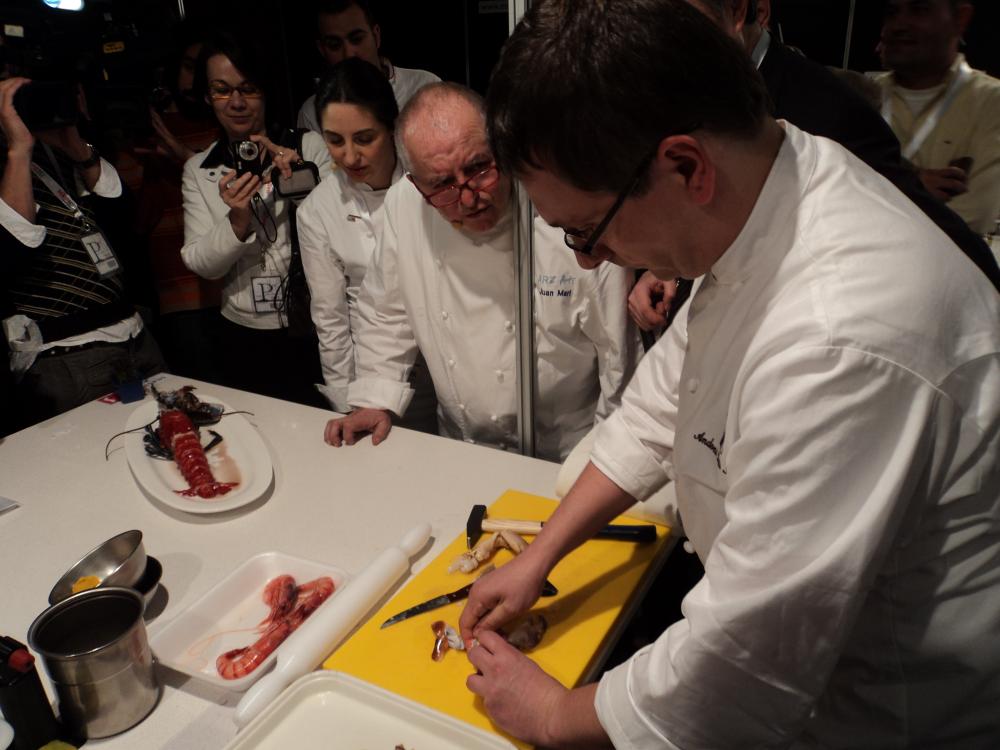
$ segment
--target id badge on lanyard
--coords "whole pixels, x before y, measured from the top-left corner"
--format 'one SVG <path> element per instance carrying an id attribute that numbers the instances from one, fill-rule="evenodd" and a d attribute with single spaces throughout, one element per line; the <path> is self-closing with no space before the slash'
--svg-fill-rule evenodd
<path id="1" fill-rule="evenodd" d="M 73 213 L 74 218 L 83 222 L 83 227 L 79 240 L 88 254 L 98 273 L 102 278 L 106 278 L 120 271 L 120 265 L 108 241 L 101 231 L 92 225 L 69 193 L 38 164 L 32 162 L 31 167 L 33 174 L 38 177 L 64 206 L 69 211 Z"/>

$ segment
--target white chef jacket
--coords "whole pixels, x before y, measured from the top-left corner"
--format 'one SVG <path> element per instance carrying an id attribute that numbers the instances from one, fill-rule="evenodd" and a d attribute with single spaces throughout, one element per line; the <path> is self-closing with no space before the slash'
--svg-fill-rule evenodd
<path id="1" fill-rule="evenodd" d="M 407 179 L 391 187 L 385 201 L 384 231 L 359 293 L 359 333 L 355 341 L 357 379 L 348 387 L 351 406 L 383 408 L 402 416 L 413 394 L 406 378 L 419 350 L 425 357 L 437 394 L 439 428 L 445 436 L 507 449 L 517 448 L 516 402 L 515 289 L 512 222 L 509 215 L 488 233 L 472 234 L 455 228 L 427 203 Z M 562 233 L 535 219 L 536 320 L 539 393 L 536 424 L 538 456 L 554 460 L 564 457 L 597 420 L 607 416 L 616 405 L 638 358 L 637 333 L 627 317 L 628 272 L 613 266 L 591 273 L 582 271 L 563 242 Z"/>
<path id="2" fill-rule="evenodd" d="M 296 215 L 302 261 L 311 295 L 311 315 L 318 335 L 320 357 L 325 385 L 321 389 L 335 410 L 344 413 L 350 410 L 347 398 L 348 386 L 355 374 L 353 337 L 357 330 L 357 297 L 361 283 L 382 231 L 383 203 L 388 189 L 374 190 L 364 183 L 356 183 L 341 170 L 335 170 L 301 203 Z M 393 184 L 402 177 L 402 169 L 398 164 L 391 178 Z"/>
<path id="3" fill-rule="evenodd" d="M 949 239 L 886 181 L 836 144 L 785 124 L 786 139 L 746 226 L 693 294 L 688 310 L 641 363 L 618 411 L 602 424 L 591 460 L 614 482 L 640 500 L 675 476 L 680 518 L 707 572 L 681 605 L 686 617 L 600 682 L 596 702 L 598 716 L 617 748 L 996 748 L 1000 730 L 1000 306 L 996 292 L 963 254 L 940 251 Z"/>
<path id="4" fill-rule="evenodd" d="M 417 90 L 428 83 L 437 82 L 441 80 L 438 76 L 428 71 L 391 66 L 389 81 L 396 99 L 398 107 L 401 110 Z M 298 114 L 297 127 L 305 128 L 321 134 L 322 129 L 315 112 L 315 93 L 306 99 L 301 106 Z"/>
<path id="5" fill-rule="evenodd" d="M 184 207 L 185 242 L 181 250 L 182 259 L 190 270 L 207 279 L 223 279 L 221 314 L 233 323 L 256 329 L 277 329 L 283 326 L 274 301 L 279 300 L 282 280 L 287 276 L 291 250 L 291 241 L 289 225 L 290 200 L 276 199 L 271 184 L 262 185 L 259 194 L 274 223 L 266 218 L 267 228 L 263 227 L 256 217 L 252 219 L 252 231 L 244 242 L 235 236 L 229 220 L 229 209 L 219 194 L 218 183 L 222 175 L 233 170 L 220 162 L 224 146 L 218 140 L 205 150 L 194 155 L 185 164 L 182 183 Z M 330 157 L 321 137 L 314 133 L 304 133 L 302 141 L 302 158 L 317 165 L 321 179 L 330 173 Z"/>

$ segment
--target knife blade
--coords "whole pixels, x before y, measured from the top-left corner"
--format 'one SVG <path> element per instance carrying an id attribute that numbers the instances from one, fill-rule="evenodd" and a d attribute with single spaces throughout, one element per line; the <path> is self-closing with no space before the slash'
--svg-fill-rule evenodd
<path id="1" fill-rule="evenodd" d="M 456 590 L 433 598 L 404 610 L 389 618 L 381 624 L 380 629 L 382 629 L 420 614 L 439 608 L 468 597 L 474 583 L 471 583 Z M 559 593 L 556 587 L 546 580 L 541 593 L 542 597 L 551 597 Z"/>

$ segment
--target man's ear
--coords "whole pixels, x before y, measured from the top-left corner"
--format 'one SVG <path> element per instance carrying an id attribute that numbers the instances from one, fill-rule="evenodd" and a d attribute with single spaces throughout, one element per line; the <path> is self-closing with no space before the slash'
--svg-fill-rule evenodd
<path id="1" fill-rule="evenodd" d="M 379 50 L 381 45 L 381 32 L 379 24 L 375 24 L 372 28 L 372 32 L 375 42 L 376 50 Z"/>
<path id="2" fill-rule="evenodd" d="M 658 172 L 659 176 L 685 192 L 689 199 L 697 205 L 704 205 L 710 202 L 714 196 L 716 185 L 716 170 L 714 162 L 702 143 L 690 134 L 666 136 L 660 143 L 651 169 Z"/>
<path id="3" fill-rule="evenodd" d="M 960 2 L 956 11 L 956 23 L 960 37 L 964 37 L 974 15 L 974 6 L 969 2 Z"/>
<path id="4" fill-rule="evenodd" d="M 746 24 L 747 8 L 749 3 L 748 0 L 729 0 L 730 10 L 732 14 L 733 24 L 735 30 L 737 34 L 741 33 Z"/>
<path id="5" fill-rule="evenodd" d="M 757 23 L 763 28 L 770 29 L 771 5 L 771 0 L 757 0 Z"/>

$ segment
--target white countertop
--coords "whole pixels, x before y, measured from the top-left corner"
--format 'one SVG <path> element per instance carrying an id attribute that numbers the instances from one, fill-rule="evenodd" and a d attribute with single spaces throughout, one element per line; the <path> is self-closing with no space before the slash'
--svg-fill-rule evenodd
<path id="1" fill-rule="evenodd" d="M 275 479 L 263 500 L 223 514 L 194 516 L 154 503 L 143 494 L 130 473 L 121 440 L 114 442 L 108 462 L 104 460 L 105 442 L 123 427 L 136 404 L 92 402 L 0 441 L 0 495 L 16 500 L 22 507 L 0 515 L 0 570 L 5 574 L 0 594 L 0 633 L 26 643 L 28 626 L 46 607 L 49 590 L 62 573 L 90 549 L 116 533 L 133 528 L 143 530 L 146 551 L 163 563 L 163 591 L 153 600 L 147 626 L 152 634 L 245 560 L 260 552 L 274 550 L 335 565 L 353 574 L 419 522 L 432 524 L 434 546 L 413 563 L 416 571 L 436 556 L 464 527 L 471 504 L 491 502 L 509 487 L 552 497 L 559 465 L 398 428 L 377 448 L 367 438 L 355 446 L 335 449 L 324 444 L 321 434 L 332 413 L 170 375 L 157 386 L 170 389 L 189 382 L 235 409 L 248 410 L 272 457 Z M 158 665 L 157 673 L 165 687 L 159 704 L 144 722 L 117 737 L 87 743 L 87 747 L 185 750 L 222 747 L 237 734 L 231 716 L 241 694 L 218 691 Z"/>

